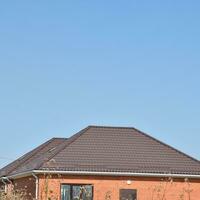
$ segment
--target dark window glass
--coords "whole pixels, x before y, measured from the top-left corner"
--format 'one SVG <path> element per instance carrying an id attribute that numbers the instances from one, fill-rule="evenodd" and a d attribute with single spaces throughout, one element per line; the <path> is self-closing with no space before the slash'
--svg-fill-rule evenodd
<path id="1" fill-rule="evenodd" d="M 93 187 L 90 185 L 70 185 L 72 184 L 66 185 L 66 184 L 61 186 L 61 194 L 62 200 L 93 200 Z"/>
<path id="2" fill-rule="evenodd" d="M 137 191 L 133 189 L 121 189 L 120 192 L 120 200 L 137 200 Z"/>

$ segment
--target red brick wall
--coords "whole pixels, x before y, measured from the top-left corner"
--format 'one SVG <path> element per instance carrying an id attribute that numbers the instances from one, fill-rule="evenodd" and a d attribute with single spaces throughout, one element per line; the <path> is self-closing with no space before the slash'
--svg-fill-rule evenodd
<path id="1" fill-rule="evenodd" d="M 20 192 L 23 191 L 26 193 L 26 199 L 29 200 L 33 200 L 35 197 L 35 178 L 33 177 L 24 177 L 26 178 L 22 178 L 14 180 L 13 179 L 13 184 L 14 190 L 19 190 Z"/>
<path id="2" fill-rule="evenodd" d="M 165 200 L 200 200 L 200 180 L 190 180 L 187 182 L 183 179 L 167 181 L 156 178 L 117 177 L 113 177 L 103 176 L 105 177 L 97 176 L 53 176 L 48 178 L 40 177 L 39 183 L 39 194 L 40 200 L 44 200 L 48 197 L 54 198 L 60 200 L 60 187 L 62 183 L 81 184 L 92 184 L 94 187 L 94 200 L 104 200 L 106 193 L 111 192 L 111 200 L 119 200 L 119 189 L 137 189 L 138 200 L 160 200 L 162 195 L 165 194 Z M 127 184 L 127 180 L 131 180 L 131 185 Z M 160 199 L 158 196 L 160 193 Z M 189 196 L 189 192 L 190 194 L 190 199 Z"/>

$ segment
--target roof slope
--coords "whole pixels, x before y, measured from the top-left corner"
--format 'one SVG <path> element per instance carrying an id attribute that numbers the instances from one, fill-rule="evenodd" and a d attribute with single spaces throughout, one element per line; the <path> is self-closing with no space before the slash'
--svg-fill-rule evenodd
<path id="1" fill-rule="evenodd" d="M 26 160 L 18 164 L 18 166 L 11 170 L 7 170 L 8 166 L 4 168 L 4 171 L 9 171 L 10 175 L 36 169 L 41 170 L 77 171 L 120 172 L 147 173 L 159 173 L 166 174 L 170 173 L 175 174 L 185 174 L 200 175 L 200 162 L 197 160 L 163 143 L 138 130 L 134 128 L 118 127 L 89 126 L 67 140 L 63 139 L 54 139 L 38 149 L 33 155 L 27 155 L 23 158 Z M 56 147 L 51 152 L 49 151 L 52 147 Z"/>
<path id="2" fill-rule="evenodd" d="M 17 173 L 21 171 L 21 172 L 26 171 L 30 169 L 34 169 L 35 166 L 39 161 L 44 162 L 49 158 L 52 153 L 55 147 L 62 144 L 62 143 L 67 140 L 63 138 L 52 138 L 46 142 L 29 152 L 13 162 L 4 167 L 0 170 L 0 177 L 15 173 L 16 171 Z"/>

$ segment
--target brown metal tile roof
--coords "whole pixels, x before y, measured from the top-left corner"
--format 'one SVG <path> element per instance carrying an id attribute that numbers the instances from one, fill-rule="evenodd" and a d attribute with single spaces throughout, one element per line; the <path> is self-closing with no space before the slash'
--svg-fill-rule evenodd
<path id="1" fill-rule="evenodd" d="M 29 169 L 33 169 L 36 163 L 37 163 L 40 161 L 41 161 L 45 162 L 52 153 L 56 147 L 60 145 L 65 141 L 68 139 L 60 138 L 52 138 L 43 144 L 34 149 L 21 157 L 13 162 L 4 167 L 0 170 L 0 177 L 5 176 L 6 176 L 12 173 L 12 174 L 16 172 L 16 173 L 26 171 Z"/>
<path id="2" fill-rule="evenodd" d="M 8 175 L 20 173 L 22 172 L 36 169 L 41 170 L 78 171 L 110 172 L 125 172 L 140 173 L 185 174 L 200 175 L 200 162 L 193 158 L 169 146 L 134 128 L 118 127 L 89 126 L 67 140 L 63 139 L 53 139 L 39 147 L 31 153 L 24 156 L 21 161 L 16 161 L 12 164 L 4 168 L 5 174 Z M 54 147 L 56 147 L 52 151 L 48 151 Z M 13 170 L 13 165 L 15 166 Z"/>

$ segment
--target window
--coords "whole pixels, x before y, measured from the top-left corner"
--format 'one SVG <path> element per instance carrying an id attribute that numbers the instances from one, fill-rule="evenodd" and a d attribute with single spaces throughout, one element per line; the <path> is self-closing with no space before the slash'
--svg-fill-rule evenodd
<path id="1" fill-rule="evenodd" d="M 61 186 L 61 194 L 62 200 L 93 200 L 93 186 L 91 185 L 76 185 L 68 184 L 64 184 L 62 185 Z"/>
<path id="2" fill-rule="evenodd" d="M 133 189 L 120 189 L 120 200 L 137 200 L 137 191 Z"/>

